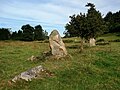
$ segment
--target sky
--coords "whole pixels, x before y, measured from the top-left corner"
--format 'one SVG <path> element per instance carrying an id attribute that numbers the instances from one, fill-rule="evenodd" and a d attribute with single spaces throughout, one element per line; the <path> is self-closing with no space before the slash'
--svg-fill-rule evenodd
<path id="1" fill-rule="evenodd" d="M 69 16 L 71 16 L 74 14 L 79 14 L 80 12 L 85 13 L 86 13 L 88 8 L 84 6 L 89 2 L 92 3 L 94 3 L 96 7 L 96 9 L 100 11 L 103 16 L 104 14 L 104 16 L 110 11 L 114 13 L 120 10 L 120 0 L 0 0 L 0 28 L 11 28 L 11 31 L 16 31 L 21 30 L 22 25 L 30 24 L 32 26 L 41 25 L 43 29 L 44 30 L 45 30 L 50 34 L 51 31 L 55 29 L 59 31 L 60 35 L 63 36 L 63 32 L 65 31 L 65 25 L 70 21 Z"/>

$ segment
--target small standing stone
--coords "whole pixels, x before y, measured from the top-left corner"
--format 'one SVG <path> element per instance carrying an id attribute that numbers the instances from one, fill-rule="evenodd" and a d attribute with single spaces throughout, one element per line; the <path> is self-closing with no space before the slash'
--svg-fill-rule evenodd
<path id="1" fill-rule="evenodd" d="M 59 57 L 63 57 L 67 55 L 67 51 L 65 47 L 65 45 L 62 40 L 60 36 L 60 35 L 57 30 L 53 30 L 50 35 L 49 38 L 49 43 L 52 55 Z"/>
<path id="2" fill-rule="evenodd" d="M 90 43 L 89 41 L 91 47 L 92 46 L 96 46 L 95 42 L 97 41 L 93 38 L 90 38 Z"/>

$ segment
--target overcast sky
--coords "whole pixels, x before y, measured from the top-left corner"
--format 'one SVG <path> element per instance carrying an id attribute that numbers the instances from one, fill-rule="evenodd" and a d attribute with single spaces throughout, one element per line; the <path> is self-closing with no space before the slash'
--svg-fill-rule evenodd
<path id="1" fill-rule="evenodd" d="M 87 2 L 93 3 L 96 5 L 96 9 L 100 11 L 102 14 L 106 15 L 106 13 L 110 11 L 115 12 L 119 11 L 120 9 L 120 0 L 0 0 L 0 28 L 4 27 L 5 28 L 12 28 L 12 31 L 17 31 L 22 28 L 21 27 L 22 25 L 29 24 L 33 26 L 40 24 L 43 28 L 45 30 L 50 33 L 53 29 L 57 29 L 63 37 L 63 31 L 65 31 L 64 25 L 65 26 L 68 21 L 69 23 L 69 16 L 70 16 L 74 14 L 79 14 L 80 12 L 85 13 L 86 13 L 88 8 L 87 8 L 84 6 L 88 3 Z"/>

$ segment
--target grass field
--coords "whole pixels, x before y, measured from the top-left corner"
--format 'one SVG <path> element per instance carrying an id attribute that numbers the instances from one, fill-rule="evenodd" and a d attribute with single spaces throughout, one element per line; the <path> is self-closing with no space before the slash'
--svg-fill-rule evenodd
<path id="1" fill-rule="evenodd" d="M 41 43 L 37 41 L 36 42 L 32 42 L 12 41 L 0 41 L 0 90 L 120 90 L 120 42 L 112 42 L 111 41 L 109 45 L 98 45 L 94 47 L 90 47 L 86 46 L 85 45 L 84 50 L 81 54 L 79 51 L 79 44 L 81 43 L 70 42 L 72 43 L 65 43 L 67 48 L 68 52 L 72 57 L 67 59 L 68 58 L 57 60 L 49 60 L 33 62 L 27 60 L 27 57 L 28 58 L 33 55 L 38 56 L 42 55 L 41 53 L 45 51 L 49 51 L 49 47 L 48 43 Z M 9 83 L 8 81 L 12 79 L 14 76 L 19 74 L 24 71 L 33 67 L 37 66 L 38 65 L 42 65 L 52 72 L 55 73 L 55 77 L 51 77 L 34 80 L 28 82 L 24 81 L 19 81 L 16 83 Z M 104 40 L 110 40 L 110 38 L 106 38 L 108 37 L 106 35 Z M 112 37 L 116 38 L 115 36 L 111 36 L 111 39 L 114 39 Z M 100 37 L 103 38 L 104 38 L 104 37 Z M 116 37 L 119 38 L 120 38 L 120 37 Z"/>

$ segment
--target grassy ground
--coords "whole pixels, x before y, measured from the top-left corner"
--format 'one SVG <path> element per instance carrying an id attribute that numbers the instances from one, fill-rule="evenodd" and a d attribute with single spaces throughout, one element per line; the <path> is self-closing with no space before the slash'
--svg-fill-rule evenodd
<path id="1" fill-rule="evenodd" d="M 90 47 L 90 48 L 86 46 L 84 47 L 84 51 L 81 53 L 79 53 L 79 43 L 72 42 L 70 43 L 66 43 L 66 45 L 68 52 L 72 57 L 70 60 L 69 58 L 58 60 L 49 60 L 33 62 L 27 61 L 27 60 L 31 55 L 40 56 L 42 52 L 47 51 L 49 50 L 49 46 L 48 43 L 32 42 L 9 41 L 0 41 L 0 90 L 120 90 L 120 42 L 112 42 L 111 41 L 109 45 L 99 45 L 94 47 Z M 14 84 L 15 83 L 9 83 L 8 80 L 12 79 L 14 76 L 30 68 L 37 66 L 38 65 L 42 65 L 48 69 L 49 70 L 55 73 L 55 76 L 50 78 L 45 78 L 36 80 L 32 80 L 31 82 L 20 81 Z M 104 40 L 107 40 L 107 36 L 106 39 Z"/>

